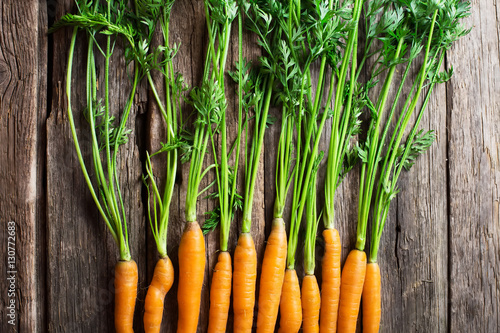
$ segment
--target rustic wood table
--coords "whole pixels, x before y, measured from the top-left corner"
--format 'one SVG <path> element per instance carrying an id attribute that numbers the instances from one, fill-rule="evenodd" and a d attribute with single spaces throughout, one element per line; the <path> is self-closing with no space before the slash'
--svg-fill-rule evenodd
<path id="1" fill-rule="evenodd" d="M 66 12 L 75 12 L 74 0 L 0 0 L 0 252 L 3 263 L 0 267 L 0 332 L 113 332 L 113 267 L 119 255 L 93 203 L 78 164 L 67 120 L 64 84 L 68 45 L 70 40 L 69 28 L 47 36 L 47 27 Z M 451 81 L 436 88 L 420 127 L 437 131 L 437 141 L 400 180 L 401 191 L 392 205 L 379 256 L 383 279 L 383 312 L 381 332 L 500 332 L 500 230 L 499 211 L 500 183 L 500 8 L 495 0 L 475 0 L 472 4 L 472 15 L 464 23 L 475 28 L 446 54 L 445 67 L 453 65 L 455 72 Z M 163 132 L 161 122 L 144 83 L 138 90 L 128 125 L 134 131 L 119 160 L 124 196 L 127 203 L 132 255 L 139 265 L 139 289 L 135 324 L 137 332 L 141 332 L 144 296 L 158 255 L 145 217 L 146 197 L 141 178 L 145 150 L 158 147 Z M 182 45 L 174 64 L 190 86 L 200 83 L 207 38 L 202 0 L 178 0 L 174 6 L 171 40 Z M 260 260 L 270 227 L 274 197 L 274 157 L 279 128 L 273 125 L 266 133 L 263 157 L 257 180 L 252 231 Z M 337 224 L 343 240 L 343 259 L 354 245 L 359 170 L 355 169 L 342 184 L 337 197 Z M 185 165 L 179 174 L 171 211 L 168 251 L 176 268 L 179 238 L 182 231 L 187 169 Z M 206 332 L 209 300 L 208 288 L 218 249 L 218 232 L 206 236 L 208 260 L 198 332 Z M 117 109 L 129 89 L 125 67 L 111 73 L 113 94 L 112 107 Z M 176 287 L 175 283 L 166 300 L 162 332 L 174 332 L 176 324 Z M 8 227 L 15 225 L 15 273 L 7 258 L 9 250 Z M 254 60 L 258 52 L 254 37 L 245 35 L 245 55 Z M 74 79 L 75 110 L 80 110 L 85 82 Z M 77 46 L 75 77 L 82 77 L 85 57 L 82 46 Z M 11 299 L 7 292 L 13 280 L 15 284 L 15 321 L 9 321 Z M 199 202 L 199 220 L 215 203 L 205 199 Z M 229 246 L 233 250 L 241 223 L 238 218 L 232 229 Z M 237 48 L 234 44 L 228 61 L 234 65 Z M 320 146 L 325 149 L 329 135 L 328 130 Z M 76 117 L 79 125 L 84 124 L 81 114 Z M 87 145 L 83 153 L 87 159 L 90 152 Z M 213 175 L 204 181 L 204 186 L 213 180 Z M 230 86 L 228 94 L 234 94 L 234 86 Z M 323 250 L 318 244 L 318 259 Z M 232 98 L 230 107 L 237 105 Z"/>

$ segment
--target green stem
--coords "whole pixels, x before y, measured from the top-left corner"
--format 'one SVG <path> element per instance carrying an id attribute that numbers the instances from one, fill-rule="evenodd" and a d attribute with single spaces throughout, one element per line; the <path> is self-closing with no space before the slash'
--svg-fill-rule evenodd
<path id="1" fill-rule="evenodd" d="M 426 78 L 427 68 L 427 64 L 434 27 L 438 11 L 436 10 L 434 13 L 431 25 L 430 32 L 427 43 L 426 48 L 426 52 L 424 58 L 422 67 L 420 73 L 420 80 L 414 97 L 406 113 L 394 144 L 395 146 L 389 147 L 391 153 L 391 157 L 388 164 L 389 166 L 393 165 L 397 154 L 395 147 L 399 147 L 401 141 L 404 134 L 404 131 L 407 126 L 410 119 L 415 109 L 424 84 Z M 387 181 L 390 173 L 386 173 L 385 181 Z"/>
<path id="2" fill-rule="evenodd" d="M 355 3 L 353 15 L 353 29 L 349 34 L 340 70 L 335 97 L 333 109 L 333 116 L 330 139 L 325 184 L 325 209 L 323 219 L 325 228 L 329 229 L 334 228 L 334 199 L 337 186 L 337 182 L 342 165 L 344 153 L 343 148 L 347 139 L 347 126 L 349 122 L 351 111 L 352 97 L 357 79 L 354 75 L 357 67 L 357 51 L 358 29 L 360 15 L 362 8 L 362 2 L 358 0 Z M 349 64 L 351 62 L 351 70 L 350 87 L 347 106 L 342 111 L 342 103 Z M 335 77 L 332 72 L 331 83 L 332 86 Z"/>
<path id="3" fill-rule="evenodd" d="M 268 80 L 265 100 L 258 124 L 255 124 L 254 138 L 258 138 L 253 148 L 252 165 L 249 169 L 250 173 L 248 183 L 246 187 L 243 210 L 242 233 L 249 233 L 251 229 L 251 218 L 253 206 L 253 195 L 257 176 L 258 168 L 266 126 L 274 82 L 274 78 L 272 75 Z"/>
<path id="4" fill-rule="evenodd" d="M 118 235 L 119 239 L 120 255 L 126 255 L 127 249 L 126 241 L 123 235 L 123 228 L 120 214 L 118 212 L 118 207 L 114 183 L 114 172 L 111 157 L 111 150 L 109 136 L 110 136 L 109 123 L 110 116 L 109 89 L 109 64 L 111 56 L 111 36 L 107 35 L 106 39 L 105 62 L 104 76 L 105 82 L 104 92 L 105 98 L 104 111 L 105 109 L 104 122 L 105 151 L 108 174 L 109 193 L 112 199 L 108 206 L 113 219 L 118 227 Z M 111 17 L 110 1 L 107 4 L 108 19 Z"/>
<path id="5" fill-rule="evenodd" d="M 234 206 L 235 197 L 237 192 L 238 174 L 241 143 L 241 138 L 243 130 L 243 88 L 241 83 L 243 78 L 242 79 L 243 57 L 243 20 L 242 18 L 243 14 L 240 7 L 238 15 L 238 61 L 240 69 L 238 72 L 238 82 L 241 84 L 238 84 L 238 131 L 236 141 L 235 163 L 233 181 L 231 191 L 230 206 L 231 211 Z M 222 251 L 227 251 L 228 236 L 226 236 L 225 248 L 226 249 Z M 229 234 L 229 227 L 228 225 L 227 235 Z"/>
<path id="6" fill-rule="evenodd" d="M 408 156 L 412 143 L 425 110 L 428 103 L 435 84 L 433 81 L 429 86 L 426 96 L 417 118 L 409 135 L 406 143 L 404 152 L 399 163 L 396 171 L 392 179 L 390 188 L 388 194 L 384 192 L 380 192 L 377 196 L 376 207 L 373 217 L 372 238 L 370 250 L 369 262 L 373 263 L 377 262 L 378 251 L 383 229 L 386 222 L 391 199 L 387 196 L 395 191 L 396 185 L 404 165 L 405 160 Z M 438 67 L 440 68 L 444 59 L 444 52 L 443 52 L 440 59 Z M 389 174 L 392 168 L 387 171 Z"/>
<path id="7" fill-rule="evenodd" d="M 304 250 L 304 270 L 307 275 L 313 275 L 315 268 L 315 252 L 316 236 L 318 224 L 319 220 L 317 216 L 316 197 L 316 179 L 317 177 L 315 173 L 310 185 L 309 185 L 308 197 L 303 199 L 307 201 L 306 214 L 306 230 Z"/>
<path id="8" fill-rule="evenodd" d="M 287 106 L 283 106 L 282 113 L 282 119 L 281 132 L 278 147 L 278 153 L 276 167 L 276 197 L 274 205 L 274 209 L 273 218 L 282 218 L 284 212 L 286 199 L 290 184 L 291 177 L 290 176 L 291 163 L 292 155 L 291 157 L 292 149 L 291 149 L 293 138 L 293 132 L 294 120 L 293 116 L 288 114 Z"/>
<path id="9" fill-rule="evenodd" d="M 118 245 L 118 237 L 102 207 L 92 184 L 82 155 L 74 121 L 71 103 L 71 95 L 72 89 L 71 85 L 72 73 L 73 59 L 78 28 L 74 27 L 69 49 L 67 73 L 66 78 L 66 94 L 68 106 L 67 110 L 68 112 L 68 118 L 73 139 L 79 163 L 86 182 L 92 197 L 99 211 L 115 241 Z"/>
<path id="10" fill-rule="evenodd" d="M 383 118 L 383 114 L 385 110 L 385 106 L 393 78 L 397 62 L 396 60 L 400 58 L 400 54 L 404 40 L 402 37 L 399 41 L 394 58 L 394 62 L 389 71 L 383 86 L 377 106 L 377 116 L 375 124 L 372 128 L 372 132 L 370 135 L 370 143 L 367 166 L 365 177 L 361 178 L 361 183 L 363 188 L 363 192 L 360 191 L 361 205 L 359 208 L 361 211 L 360 217 L 358 221 L 356 249 L 363 251 L 365 246 L 368 215 L 370 207 L 374 180 L 377 170 L 379 155 L 378 145 L 384 143 L 379 143 L 380 125 Z"/>

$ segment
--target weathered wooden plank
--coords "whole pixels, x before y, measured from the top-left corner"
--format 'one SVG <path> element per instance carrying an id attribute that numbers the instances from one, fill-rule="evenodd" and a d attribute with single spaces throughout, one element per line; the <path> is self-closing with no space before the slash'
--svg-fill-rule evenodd
<path id="1" fill-rule="evenodd" d="M 38 171 L 37 178 L 37 227 L 36 234 L 37 262 L 35 270 L 37 273 L 39 281 L 37 288 L 38 300 L 37 299 L 38 308 L 45 308 L 47 297 L 46 291 L 47 277 L 47 252 L 42 249 L 47 249 L 46 224 L 47 220 L 46 209 L 46 150 L 47 144 L 46 139 L 46 126 L 47 112 L 49 75 L 48 74 L 48 52 L 49 46 L 47 32 L 47 24 L 50 13 L 46 0 L 39 0 L 38 10 L 39 14 L 39 26 L 38 30 L 39 50 L 38 60 L 39 72 L 38 95 L 38 108 L 39 112 L 38 126 L 42 130 L 38 131 L 37 144 L 38 154 L 37 167 Z M 47 329 L 47 312 L 38 310 L 36 320 L 40 320 L 38 326 L 42 331 Z"/>
<path id="2" fill-rule="evenodd" d="M 474 26 L 472 32 L 456 44 L 448 54 L 448 63 L 454 66 L 455 73 L 447 89 L 449 120 L 449 185 L 450 209 L 449 213 L 450 247 L 449 251 L 450 269 L 450 331 L 477 332 L 495 332 L 500 329 L 499 296 L 500 291 L 498 266 L 500 242 L 499 224 L 500 142 L 500 71 L 498 5 L 497 1 L 472 1 L 472 16 L 466 20 L 466 26 Z"/>
<path id="3" fill-rule="evenodd" d="M 4 264 L 0 268 L 0 288 L 2 292 L 0 311 L 0 331 L 5 332 L 25 331 L 30 332 L 40 331 L 44 329 L 43 297 L 41 293 L 44 277 L 43 256 L 36 255 L 43 244 L 37 233 L 45 221 L 43 205 L 43 184 L 42 180 L 43 168 L 43 125 L 46 112 L 46 62 L 47 40 L 45 33 L 46 8 L 41 1 L 34 0 L 21 3 L 14 1 L 4 1 L 0 6 L 0 143 L 0 222 L 1 228 L 0 239 Z"/>
<path id="4" fill-rule="evenodd" d="M 48 326 L 50 331 L 59 332 L 113 331 L 113 313 L 114 289 L 113 284 L 114 266 L 118 258 L 118 251 L 95 207 L 79 166 L 69 128 L 64 86 L 68 47 L 70 39 L 70 28 L 54 33 L 53 86 L 52 106 L 47 125 L 47 190 L 48 242 Z M 144 109 L 145 94 L 139 89 L 126 127 L 134 129 L 129 138 L 129 142 L 121 148 L 118 160 L 119 177 L 126 210 L 132 257 L 137 261 L 139 270 L 139 291 L 134 326 L 138 330 L 142 327 L 141 302 L 144 298 L 145 274 L 145 225 L 141 194 L 141 164 L 139 158 L 138 136 L 142 133 L 137 133 L 140 122 L 136 118 L 140 109 Z M 85 85 L 86 38 L 84 33 L 79 33 L 73 71 L 73 111 L 84 158 L 91 176 L 95 174 L 91 167 L 88 125 L 83 116 Z M 115 116 L 124 106 L 130 87 L 122 52 L 118 43 L 111 61 L 110 82 L 111 95 L 110 107 Z M 56 19 L 65 13 L 75 11 L 74 0 L 57 2 Z M 102 56 L 96 58 L 99 86 L 103 87 L 104 62 Z"/>

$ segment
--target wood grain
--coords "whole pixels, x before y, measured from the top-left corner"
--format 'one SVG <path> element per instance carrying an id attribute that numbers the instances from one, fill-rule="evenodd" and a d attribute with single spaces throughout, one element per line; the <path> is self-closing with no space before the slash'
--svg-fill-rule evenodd
<path id="1" fill-rule="evenodd" d="M 381 332 L 496 332 L 500 330 L 499 276 L 500 222 L 500 38 L 500 9 L 496 1 L 476 0 L 472 2 L 472 16 L 463 24 L 474 27 L 470 35 L 457 42 L 447 54 L 445 67 L 453 66 L 456 72 L 449 83 L 436 87 L 420 128 L 436 130 L 437 141 L 399 181 L 400 193 L 393 203 L 381 243 L 379 261 L 383 279 L 383 312 Z M 46 34 L 49 18 L 75 11 L 74 0 L 5 0 L 0 2 L 0 226 L 1 255 L 7 252 L 6 222 L 16 221 L 17 315 L 15 327 L 6 321 L 7 257 L 0 267 L 0 332 L 113 332 L 113 268 L 118 256 L 118 251 L 95 207 L 80 170 L 68 124 L 64 85 L 70 29 L 59 31 L 49 38 Z M 145 151 L 157 149 L 164 136 L 163 124 L 146 84 L 142 83 L 137 92 L 128 125 L 133 132 L 119 159 L 120 177 L 126 204 L 132 255 L 139 265 L 139 290 L 134 327 L 136 332 L 142 332 L 143 301 L 158 255 L 145 215 L 147 199 L 141 180 Z M 200 84 L 208 38 L 202 1 L 177 0 L 173 8 L 170 41 L 182 45 L 173 65 L 190 87 Z M 267 129 L 255 193 L 252 232 L 261 262 L 266 239 L 269 233 L 275 195 L 275 153 L 279 132 L 280 110 L 274 107 L 270 112 L 278 118 L 275 126 Z M 184 227 L 184 214 L 188 167 L 184 165 L 179 169 L 171 210 L 167 250 L 176 270 L 176 281 L 166 297 L 162 332 L 174 332 L 177 324 L 177 256 L 179 239 Z M 354 246 L 360 169 L 355 168 L 338 188 L 336 200 L 336 224 L 342 239 L 343 260 Z M 85 35 L 80 33 L 75 58 L 73 86 L 74 113 L 86 163 L 90 162 L 88 127 L 82 115 L 84 93 Z M 208 257 L 198 332 L 205 332 L 208 324 L 209 288 L 219 246 L 218 229 L 205 237 Z M 125 66 L 118 47 L 114 58 L 111 85 L 113 113 L 122 108 L 130 88 Z M 235 138 L 237 114 L 236 85 L 227 77 L 229 142 Z M 246 33 L 244 37 L 244 55 L 254 61 L 260 52 L 253 35 Z M 233 69 L 237 56 L 237 25 L 235 21 L 227 67 Z M 201 197 L 198 204 L 198 220 L 203 223 L 205 213 L 217 204 Z M 231 230 L 229 249 L 233 252 L 241 225 L 241 217 L 237 216 Z M 326 151 L 331 128 L 328 122 L 319 149 Z M 319 208 L 322 204 L 324 170 L 320 170 L 318 189 Z M 321 244 L 319 240 L 317 250 L 317 277 L 321 276 Z M 301 279 L 303 249 L 299 246 L 297 262 Z M 243 185 L 243 151 L 240 157 L 239 184 Z M 98 58 L 99 80 L 103 80 L 103 60 Z M 204 187 L 215 179 L 210 173 L 200 186 Z M 154 159 L 155 170 L 162 170 L 162 159 Z M 186 118 L 193 110 L 185 103 L 183 113 Z M 205 165 L 212 164 L 213 157 L 207 154 Z M 231 333 L 232 317 L 231 313 L 227 330 Z"/>
<path id="2" fill-rule="evenodd" d="M 499 10 L 497 2 L 481 1 L 472 1 L 472 16 L 468 19 L 466 24 L 474 27 L 471 33 L 457 43 L 448 54 L 448 63 L 454 66 L 455 74 L 447 90 L 448 103 L 449 199 L 449 213 L 450 309 L 450 331 L 479 332 L 491 332 L 498 331 L 500 326 L 499 279 L 499 256 L 500 236 L 499 232 L 500 162 L 500 116 L 499 107 L 500 85 L 499 25 L 498 18 Z"/>

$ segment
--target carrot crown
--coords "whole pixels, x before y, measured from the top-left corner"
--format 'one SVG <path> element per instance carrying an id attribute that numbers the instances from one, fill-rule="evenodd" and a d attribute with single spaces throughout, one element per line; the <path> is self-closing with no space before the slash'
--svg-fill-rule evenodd
<path id="1" fill-rule="evenodd" d="M 316 190 L 317 170 L 315 170 L 315 173 L 310 185 L 307 198 L 305 198 L 306 202 L 306 230 L 304 248 L 304 270 L 307 275 L 314 275 L 315 265 L 315 249 L 317 234 L 318 225 L 321 217 L 317 215 L 317 201 Z"/>
<path id="2" fill-rule="evenodd" d="M 351 17 L 351 11 L 347 3 L 341 5 L 333 0 L 326 3 L 322 1 L 313 1 L 299 2 L 291 0 L 286 3 L 276 2 L 251 2 L 249 19 L 251 28 L 259 37 L 259 43 L 264 49 L 266 56 L 261 58 L 262 67 L 276 79 L 276 84 L 273 88 L 278 102 L 282 103 L 281 133 L 279 138 L 276 168 L 276 198 L 274 208 L 274 217 L 283 217 L 286 197 L 293 178 L 293 192 L 287 262 L 288 268 L 294 268 L 300 225 L 310 188 L 315 188 L 316 173 L 323 154 L 318 149 L 322 131 L 328 118 L 332 115 L 329 102 L 332 98 L 338 73 L 337 66 L 346 32 L 352 30 L 348 21 Z M 315 205 L 310 202 L 306 219 L 313 222 L 308 230 L 308 249 L 314 248 L 317 219 Z M 317 61 L 321 62 L 316 92 L 314 95 L 310 66 Z M 328 67 L 332 68 L 331 80 L 326 80 Z M 296 162 L 292 169 L 292 155 L 296 155 Z M 321 105 L 326 96 L 327 101 L 326 105 Z M 345 75 L 347 67 L 342 69 Z"/>
<path id="3" fill-rule="evenodd" d="M 271 53 L 271 47 L 269 37 L 273 35 L 273 29 L 278 28 L 271 17 L 262 12 L 256 2 L 251 2 L 245 5 L 242 1 L 242 9 L 245 10 L 249 29 L 257 34 L 259 38 L 259 43 L 262 47 L 265 55 L 260 58 L 261 67 L 250 72 L 248 77 L 242 77 L 243 81 L 239 81 L 245 92 L 242 102 L 245 110 L 247 119 L 253 119 L 253 135 L 250 135 L 249 121 L 245 121 L 245 129 L 247 140 L 245 147 L 245 179 L 243 197 L 243 212 L 242 233 L 249 233 L 251 229 L 253 202 L 253 196 L 264 139 L 265 130 L 271 121 L 268 117 L 275 80 L 276 63 Z"/>
<path id="4" fill-rule="evenodd" d="M 328 154 L 325 183 L 325 204 L 323 217 L 325 228 L 330 229 L 334 228 L 334 199 L 336 190 L 339 185 L 345 176 L 353 167 L 356 161 L 356 150 L 350 148 L 349 143 L 351 138 L 360 132 L 360 122 L 359 118 L 361 108 L 365 105 L 356 98 L 362 91 L 355 76 L 357 64 L 358 26 L 363 3 L 361 0 L 355 0 L 349 25 L 345 30 L 346 37 L 344 37 L 347 41 L 345 45 L 344 53 L 340 63 L 340 69 L 337 76 L 337 83 L 332 111 L 331 133 Z M 350 77 L 346 76 L 350 70 Z"/>
<path id="5" fill-rule="evenodd" d="M 303 9 L 300 2 L 290 1 L 286 4 L 270 3 L 252 4 L 253 12 L 252 21 L 254 25 L 253 29 L 260 37 L 260 43 L 268 55 L 262 62 L 267 71 L 273 74 L 278 83 L 275 88 L 277 98 L 282 104 L 282 129 L 278 146 L 276 179 L 277 195 L 275 203 L 274 217 L 282 217 L 287 193 L 293 179 L 293 193 L 287 264 L 289 269 L 294 267 L 300 224 L 310 186 L 314 186 L 316 170 L 323 155 L 318 150 L 321 134 L 325 124 L 330 115 L 328 103 L 324 106 L 326 110 L 321 114 L 323 100 L 325 96 L 332 97 L 335 78 L 333 74 L 328 84 L 325 79 L 327 66 L 335 67 L 336 58 L 346 26 L 336 14 L 342 11 L 348 11 L 348 8 L 334 8 L 334 2 L 309 1 L 305 3 Z M 313 92 L 310 67 L 316 60 L 320 60 L 320 71 L 315 96 Z M 293 147 L 295 150 L 296 162 L 292 172 L 291 156 Z M 294 146 L 294 135 L 298 138 Z M 314 223 L 318 220 L 313 216 Z M 270 29 L 276 33 L 270 34 Z"/>
<path id="6" fill-rule="evenodd" d="M 197 112 L 197 118 L 194 123 L 193 143 L 191 148 L 190 157 L 191 162 L 189 171 L 186 201 L 186 221 L 191 222 L 195 221 L 197 216 L 196 211 L 197 198 L 208 189 L 211 185 L 199 192 L 200 181 L 211 168 L 217 168 L 217 164 L 213 164 L 203 170 L 203 163 L 209 141 L 213 142 L 213 134 L 223 125 L 224 130 L 221 132 L 225 141 L 225 114 L 227 106 L 225 97 L 224 76 L 230 37 L 230 26 L 237 14 L 236 1 L 224 2 L 214 2 L 206 0 L 205 5 L 205 10 L 209 39 L 208 48 L 205 61 L 203 78 L 201 86 L 193 88 L 190 94 L 191 103 Z M 227 189 L 229 184 L 228 169 L 220 172 L 225 175 L 220 179 L 217 169 L 218 189 Z M 222 157 L 226 162 L 222 162 L 222 167 L 227 167 L 227 154 L 223 152 Z M 226 192 L 221 199 L 224 203 L 228 202 Z M 211 19 L 210 10 L 213 10 L 215 19 Z M 219 45 L 216 49 L 216 37 L 219 37 Z"/>

